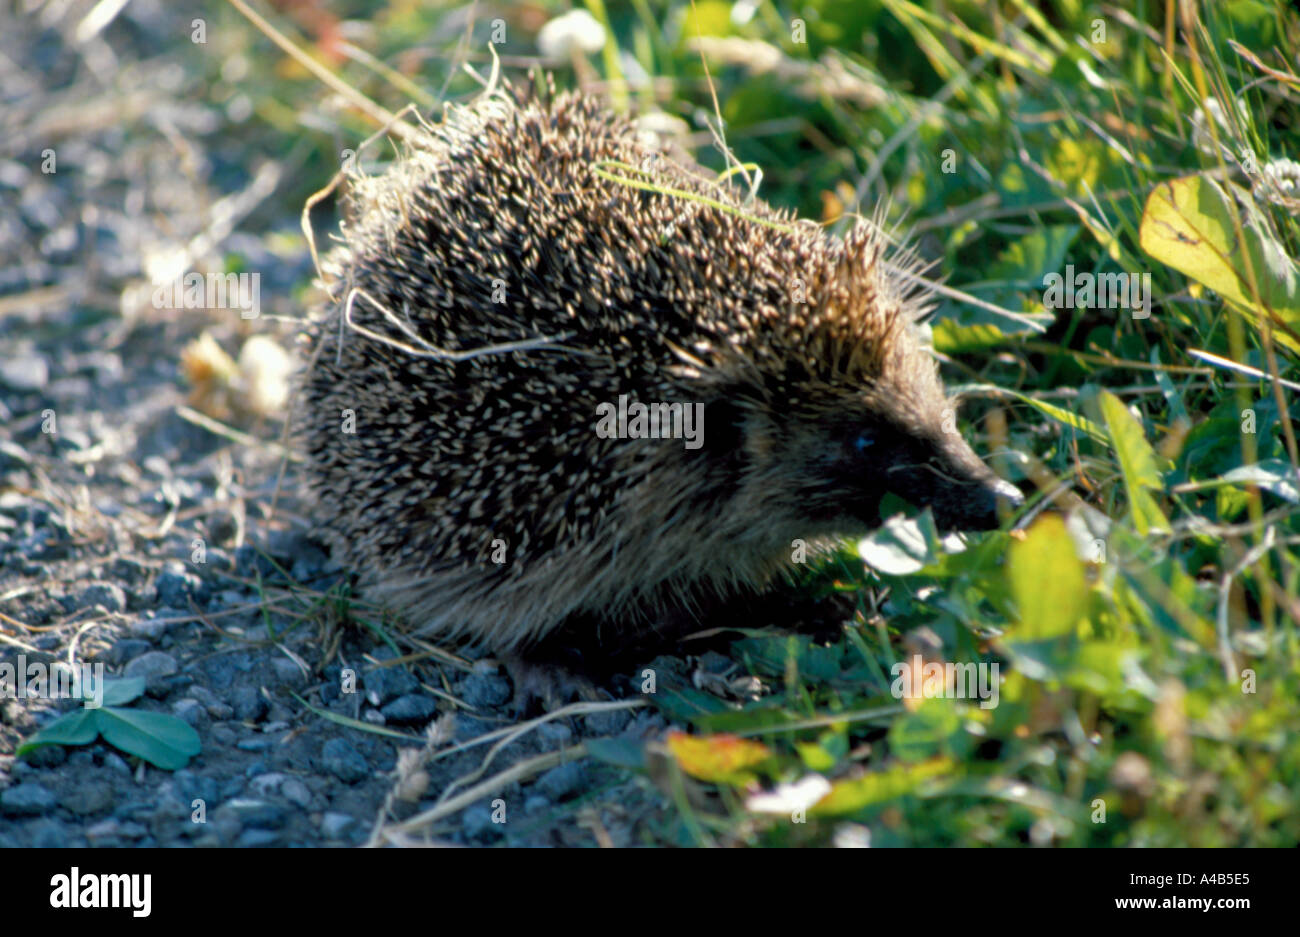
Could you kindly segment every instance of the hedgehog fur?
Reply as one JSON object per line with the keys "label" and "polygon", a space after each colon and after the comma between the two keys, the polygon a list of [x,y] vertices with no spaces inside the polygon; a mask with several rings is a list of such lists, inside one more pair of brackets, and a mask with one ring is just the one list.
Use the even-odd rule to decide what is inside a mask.
{"label": "hedgehog fur", "polygon": [[[379,177],[350,173],[339,245],[326,260],[335,300],[308,330],[312,359],[297,420],[307,459],[307,481],[334,547],[374,598],[399,611],[422,633],[461,635],[501,652],[526,647],[574,620],[595,622],[592,643],[650,629],[669,609],[699,609],[714,600],[760,593],[789,568],[801,542],[814,552],[878,526],[880,501],[887,490],[932,511],[941,528],[983,529],[997,525],[997,500],[1019,495],[990,472],[952,428],[951,405],[913,323],[926,304],[886,262],[899,259],[875,224],[863,221],[840,240],[672,158],[591,96],[505,88],[455,107]],[[696,448],[677,438],[609,438],[596,425],[620,401],[678,404],[704,416]]]}

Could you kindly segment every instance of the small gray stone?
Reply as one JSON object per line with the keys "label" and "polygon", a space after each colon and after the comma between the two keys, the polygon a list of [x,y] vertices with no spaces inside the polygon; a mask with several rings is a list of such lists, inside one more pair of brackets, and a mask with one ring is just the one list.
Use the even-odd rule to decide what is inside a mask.
{"label": "small gray stone", "polygon": [[173,713],[192,727],[201,728],[208,722],[209,716],[208,711],[195,699],[186,698],[176,702],[172,705]]}
{"label": "small gray stone", "polygon": [[553,801],[561,801],[575,793],[582,785],[585,778],[581,762],[571,762],[556,767],[544,773],[537,781],[537,787],[542,793]]}
{"label": "small gray stone", "polygon": [[551,808],[552,802],[545,796],[538,794],[531,794],[525,799],[524,809],[525,813],[531,816],[535,814],[543,812]]}
{"label": "small gray stone", "polygon": [[356,826],[355,818],[347,814],[336,812],[328,812],[323,815],[320,826],[322,834],[326,839],[342,839]]}
{"label": "small gray stone", "polygon": [[124,590],[115,583],[107,582],[102,582],[90,585],[80,593],[78,600],[83,607],[101,606],[112,614],[124,611],[126,607],[126,598]]}
{"label": "small gray stone", "polygon": [[172,777],[172,790],[179,803],[188,810],[193,809],[194,801],[198,800],[210,806],[219,801],[220,793],[218,782],[214,778],[198,775],[187,769],[181,769]]}
{"label": "small gray stone", "polygon": [[237,798],[229,801],[220,807],[221,814],[234,816],[244,828],[278,829],[283,825],[287,817],[287,809],[276,804],[255,799]]}
{"label": "small gray stone", "polygon": [[43,819],[32,825],[32,845],[36,848],[50,849],[65,848],[68,844],[68,834],[63,824],[54,819]]}
{"label": "small gray stone", "polygon": [[161,604],[184,609],[188,607],[190,596],[196,596],[200,592],[202,584],[198,577],[184,568],[183,564],[177,562],[160,572],[154,583],[158,599]]}
{"label": "small gray stone", "polygon": [[470,839],[481,839],[500,829],[500,824],[495,824],[492,819],[492,811],[488,806],[476,805],[465,810],[462,816],[462,829],[466,837]]}
{"label": "small gray stone", "polygon": [[121,664],[129,661],[136,657],[148,652],[150,648],[150,642],[136,638],[122,638],[114,643],[108,650],[106,655],[108,664]]}
{"label": "small gray stone", "polygon": [[6,789],[0,796],[0,812],[10,816],[42,815],[54,807],[56,799],[54,794],[39,784],[27,782]]}
{"label": "small gray stone", "polygon": [[102,784],[84,784],[61,798],[61,805],[71,813],[84,816],[102,812],[111,808],[114,801],[113,791],[107,786]]}
{"label": "small gray stone", "polygon": [[272,666],[277,678],[280,683],[293,689],[299,689],[305,686],[307,682],[307,676],[295,661],[281,657],[273,660]]}
{"label": "small gray stone", "polygon": [[357,749],[344,739],[334,738],[326,742],[322,750],[322,765],[325,770],[346,783],[352,784],[371,776],[371,770],[365,759]]}
{"label": "small gray stone", "polygon": [[367,699],[375,705],[382,705],[404,695],[415,692],[420,684],[409,671],[402,667],[379,667],[364,674],[364,688]]}
{"label": "small gray stone", "polygon": [[281,837],[281,833],[263,829],[247,829],[241,833],[235,843],[236,846],[244,848],[264,848],[274,846],[279,844]]}
{"label": "small gray stone", "polygon": [[458,695],[465,703],[476,708],[493,708],[504,704],[511,699],[512,693],[509,681],[499,676],[491,674],[472,673],[462,680],[458,688]]}
{"label": "small gray stone", "polygon": [[128,839],[140,839],[144,837],[148,834],[148,830],[139,823],[129,821],[121,824],[119,828],[120,835]]}
{"label": "small gray stone", "polygon": [[282,786],[288,777],[282,773],[276,772],[258,774],[250,780],[249,787],[254,793],[260,796],[271,796],[279,792]]}
{"label": "small gray stone", "polygon": [[69,754],[67,761],[68,767],[77,771],[84,771],[93,768],[94,764],[94,756],[91,752],[84,750],[78,750]]}
{"label": "small gray stone", "polygon": [[303,809],[307,809],[311,802],[312,798],[311,792],[303,782],[296,778],[288,778],[281,786],[281,795],[291,803]]}
{"label": "small gray stone", "polygon": [[382,713],[387,723],[397,725],[425,725],[433,716],[437,710],[436,702],[426,694],[414,693],[399,697],[383,707]]}
{"label": "small gray stone", "polygon": [[138,677],[144,678],[147,692],[153,695],[164,692],[168,687],[167,678],[177,673],[179,669],[176,659],[172,655],[162,651],[151,651],[137,657],[128,663],[123,673],[127,678]]}
{"label": "small gray stone", "polygon": [[584,728],[589,735],[604,736],[616,735],[624,730],[632,720],[632,716],[627,709],[588,714],[583,720]]}
{"label": "small gray stone", "polygon": [[130,777],[132,773],[130,768],[124,759],[114,752],[105,752],[102,758],[102,765],[110,770],[114,771],[125,776]]}
{"label": "small gray stone", "polygon": [[266,714],[267,704],[257,688],[249,686],[240,686],[231,695],[231,701],[235,714],[241,721],[250,722],[257,722]]}
{"label": "small gray stone", "polygon": [[118,820],[110,818],[91,826],[85,831],[85,835],[92,845],[103,846],[115,845],[120,835],[120,824]]}
{"label": "small gray stone", "polygon": [[455,741],[468,741],[495,730],[497,726],[471,716],[457,715],[455,725],[454,737]]}
{"label": "small gray stone", "polygon": [[16,350],[17,354],[8,351],[0,360],[0,381],[17,391],[35,391],[43,389],[49,382],[49,362],[28,343],[25,343]]}
{"label": "small gray stone", "polygon": [[146,611],[141,617],[132,619],[128,624],[128,631],[139,638],[155,643],[163,637],[172,625],[168,619],[157,617],[155,610]]}

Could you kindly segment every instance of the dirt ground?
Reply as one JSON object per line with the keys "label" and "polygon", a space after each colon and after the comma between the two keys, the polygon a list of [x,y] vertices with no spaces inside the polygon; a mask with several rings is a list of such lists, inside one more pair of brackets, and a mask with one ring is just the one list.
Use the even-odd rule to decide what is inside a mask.
{"label": "dirt ground", "polygon": [[[593,736],[638,745],[666,728],[664,718],[634,699],[531,725],[502,745],[511,685],[496,663],[403,637],[377,612],[350,601],[348,575],[312,539],[293,464],[280,457],[281,416],[204,418],[222,406],[187,382],[181,351],[205,333],[233,357],[254,334],[272,339],[288,353],[313,265],[297,228],[300,206],[283,195],[299,167],[269,139],[259,152],[244,102],[192,67],[188,18],[160,3],[133,3],[102,33],[85,26],[92,3],[45,4],[35,15],[0,11],[0,412],[0,661],[100,663],[109,677],[143,677],[147,691],[131,708],[173,715],[196,730],[202,751],[178,771],[163,770],[102,740],[14,755],[19,744],[80,703],[65,699],[0,699],[0,846],[357,845],[372,841],[531,845],[634,843],[658,810],[652,785],[579,755],[574,746]],[[155,286],[176,271],[218,271],[232,254],[261,274],[259,317],[157,302]],[[515,764],[519,779],[472,789]],[[700,666],[726,671],[728,661],[706,659]],[[346,692],[346,671],[357,673],[356,692]]]}

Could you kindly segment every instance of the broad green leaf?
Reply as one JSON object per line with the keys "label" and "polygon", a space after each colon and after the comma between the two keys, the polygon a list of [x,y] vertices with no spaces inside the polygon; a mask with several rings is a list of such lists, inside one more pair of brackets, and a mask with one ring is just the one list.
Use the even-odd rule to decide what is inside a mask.
{"label": "broad green leaf", "polygon": [[104,684],[102,706],[123,706],[138,698],[144,693],[146,684],[144,678],[140,677],[116,679],[110,678],[104,680]]}
{"label": "broad green leaf", "polygon": [[952,770],[953,764],[949,759],[940,758],[918,764],[897,764],[885,770],[873,772],[856,779],[835,782],[830,792],[809,811],[810,815],[830,816],[856,813],[864,808],[890,801],[917,791],[925,782],[948,773]]}
{"label": "broad green leaf", "polygon": [[80,708],[58,718],[37,732],[17,748],[16,753],[21,755],[45,745],[64,745],[69,746],[90,744],[98,735],[99,731],[94,715],[98,711]]}
{"label": "broad green leaf", "polygon": [[[1300,325],[1300,292],[1295,263],[1269,231],[1265,221],[1248,196],[1237,201],[1244,238],[1238,239],[1233,220],[1234,210],[1231,197],[1214,181],[1199,175],[1176,179],[1157,185],[1148,198],[1140,226],[1140,245],[1150,256],[1201,283],[1232,302],[1263,316],[1269,309],[1285,322]],[[1254,301],[1247,271],[1248,261],[1258,287],[1261,306]]]}
{"label": "broad green leaf", "polygon": [[185,766],[191,757],[198,754],[201,749],[200,739],[192,727],[177,717],[167,714],[116,708],[104,708],[95,711],[99,729],[106,742],[123,751],[137,756],[160,768],[168,770],[177,770]]}
{"label": "broad green leaf", "polygon": [[1153,530],[1169,531],[1169,524],[1149,491],[1163,489],[1163,481],[1154,452],[1145,438],[1141,424],[1116,396],[1106,390],[1099,394],[1099,404],[1121,467],[1135,528],[1143,536]]}
{"label": "broad green leaf", "polygon": [[1007,574],[1019,613],[1019,623],[1007,636],[1017,641],[1034,641],[1072,635],[1087,606],[1087,589],[1083,568],[1064,522],[1058,515],[1048,514],[1040,517],[1029,530],[1025,539],[1012,543],[1007,564]]}
{"label": "broad green leaf", "polygon": [[693,722],[697,717],[730,711],[726,702],[711,694],[705,693],[688,686],[670,686],[660,685],[657,692],[648,695],[649,700],[672,721],[681,722]]}
{"label": "broad green leaf", "polygon": [[1000,253],[989,270],[988,276],[993,279],[1013,281],[1027,289],[1037,291],[1046,275],[1063,267],[1067,251],[1077,236],[1079,225],[1068,224],[1043,227],[1014,241]]}

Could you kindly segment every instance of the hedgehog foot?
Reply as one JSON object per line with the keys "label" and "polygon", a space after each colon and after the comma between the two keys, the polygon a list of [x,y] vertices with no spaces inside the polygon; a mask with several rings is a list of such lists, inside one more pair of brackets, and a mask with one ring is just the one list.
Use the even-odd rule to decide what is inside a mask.
{"label": "hedgehog foot", "polygon": [[514,697],[508,705],[519,719],[556,710],[574,700],[595,701],[603,698],[592,680],[555,661],[534,658],[515,653],[498,654],[514,686]]}

